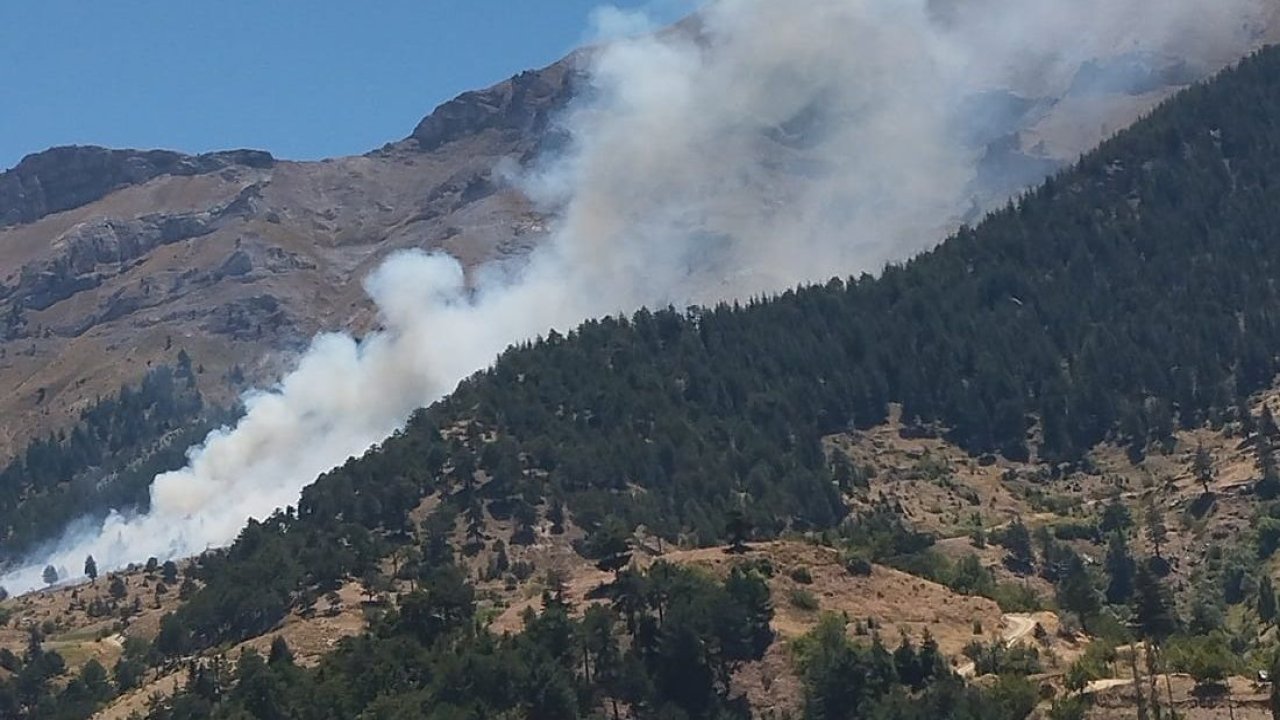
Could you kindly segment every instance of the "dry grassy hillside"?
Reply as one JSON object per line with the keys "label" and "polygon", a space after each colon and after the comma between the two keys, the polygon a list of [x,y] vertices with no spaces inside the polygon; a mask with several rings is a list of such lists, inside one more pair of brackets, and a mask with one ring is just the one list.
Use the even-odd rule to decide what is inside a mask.
{"label": "dry grassy hillside", "polygon": [[[1097,447],[1086,467],[1056,478],[1048,467],[969,457],[943,439],[912,437],[896,420],[870,431],[828,438],[829,451],[845,453],[870,474],[869,486],[848,499],[853,510],[887,502],[899,508],[911,525],[941,537],[934,549],[954,560],[972,553],[1001,580],[1022,584],[1039,594],[1046,607],[1054,607],[1052,585],[1038,577],[1017,575],[1003,564],[1004,550],[995,544],[975,545],[972,530],[979,518],[986,531],[995,531],[1017,517],[1034,530],[1095,520],[1103,505],[1118,496],[1138,518],[1148,501],[1164,512],[1169,532],[1161,551],[1170,564],[1169,583],[1184,595],[1213,544],[1247,537],[1259,501],[1248,492],[1257,473],[1251,447],[1236,427],[1180,433],[1167,448],[1155,448],[1136,465],[1117,448]],[[824,612],[846,615],[852,633],[878,632],[890,644],[903,634],[917,641],[930,634],[962,676],[975,672],[962,650],[973,641],[1029,644],[1039,649],[1044,673],[1036,677],[1047,698],[1066,694],[1064,674],[1090,643],[1088,636],[1061,628],[1055,612],[1005,612],[991,599],[961,594],[933,581],[877,564],[866,577],[850,573],[841,552],[818,537],[751,543],[746,553],[728,553],[725,548],[686,548],[661,542],[638,531],[633,562],[642,567],[661,561],[689,565],[722,577],[738,562],[766,570],[775,608],[774,628],[779,640],[761,662],[741,668],[733,685],[762,710],[798,710],[801,691],[789,644],[813,628]],[[0,631],[0,646],[20,653],[33,625],[45,629],[46,647],[59,650],[73,670],[92,658],[109,667],[119,658],[127,638],[154,639],[161,615],[181,603],[177,586],[157,596],[158,574],[138,570],[120,574],[127,592],[112,601],[107,577],[89,585],[56,588],[5,602],[10,619]],[[583,534],[570,521],[562,534],[553,533],[544,519],[531,545],[511,544],[512,522],[487,518],[483,548],[464,557],[477,589],[481,612],[495,632],[521,632],[523,611],[538,607],[551,570],[563,581],[566,597],[578,611],[597,601],[613,576],[575,553],[574,544]],[[249,646],[264,653],[277,636],[284,637],[302,664],[313,664],[342,638],[361,632],[370,613],[385,612],[413,583],[399,579],[371,590],[354,581],[304,614],[296,612],[272,632],[215,654],[232,659]],[[1174,674],[1169,685],[1185,718],[1219,718],[1230,702],[1238,717],[1262,717],[1265,691],[1244,677],[1231,680],[1229,695],[1208,699],[1190,694],[1191,680]],[[1090,718],[1134,717],[1131,682],[1122,654],[1109,667],[1110,677],[1092,682],[1086,692],[1095,697]],[[148,673],[142,686],[118,699],[102,716],[115,718],[144,709],[152,693],[168,694],[182,683],[184,667],[180,662]],[[1213,458],[1212,502],[1204,509],[1204,488],[1192,471],[1197,447]],[[497,540],[503,540],[510,563],[528,564],[520,576],[489,572]],[[1106,547],[1085,539],[1066,540],[1079,553],[1100,563]],[[86,610],[95,599],[113,603],[107,616],[91,617]],[[440,501],[432,496],[413,515],[422,521]],[[1139,555],[1153,551],[1140,531],[1133,542]],[[1268,403],[1280,408],[1280,392],[1257,399],[1256,410]],[[387,558],[384,575],[394,577],[398,559]],[[463,546],[465,531],[460,520],[453,539]]]}

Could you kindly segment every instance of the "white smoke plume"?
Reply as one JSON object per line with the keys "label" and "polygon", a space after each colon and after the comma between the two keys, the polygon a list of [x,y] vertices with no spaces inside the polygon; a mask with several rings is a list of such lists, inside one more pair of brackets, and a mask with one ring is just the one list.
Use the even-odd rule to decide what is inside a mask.
{"label": "white smoke plume", "polygon": [[[185,557],[232,541],[246,521],[297,501],[301,489],[322,472],[360,453],[396,429],[414,409],[437,400],[510,344],[596,316],[649,306],[713,301],[773,292],[804,282],[876,269],[937,243],[947,231],[1052,169],[1024,147],[1034,172],[984,174],[988,143],[1056,112],[1059,125],[1083,129],[1065,147],[1079,152],[1102,138],[1109,105],[1093,96],[1134,94],[1152,73],[1169,66],[1198,78],[1249,51],[1272,7],[1266,0],[719,0],[676,30],[612,39],[588,56],[589,89],[562,119],[571,147],[517,180],[556,217],[549,238],[519,265],[480,267],[469,280],[450,257],[409,252],[389,259],[366,283],[386,329],[359,342],[344,335],[321,335],[279,386],[247,397],[245,416],[235,427],[217,431],[191,451],[188,467],[155,478],[150,513],[133,517],[113,515],[87,531],[80,525],[49,552],[0,579],[12,592],[37,588],[46,563],[73,578],[91,553],[103,571],[143,559]],[[645,26],[642,18],[613,11],[599,15],[612,33]],[[1082,65],[1095,58],[1118,57],[1123,62]]]}

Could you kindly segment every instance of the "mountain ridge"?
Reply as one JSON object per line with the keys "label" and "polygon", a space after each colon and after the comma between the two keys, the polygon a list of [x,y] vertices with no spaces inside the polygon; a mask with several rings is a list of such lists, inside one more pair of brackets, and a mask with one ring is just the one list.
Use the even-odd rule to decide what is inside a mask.
{"label": "mountain ridge", "polygon": [[[151,366],[175,364],[183,353],[195,366],[194,381],[213,407],[230,407],[244,390],[275,381],[317,332],[340,330],[360,336],[378,325],[361,283],[390,254],[406,248],[445,252],[470,269],[496,259],[523,255],[545,238],[549,222],[505,170],[553,156],[569,140],[555,120],[584,86],[583,53],[441,104],[405,138],[363,155],[299,163],[254,154],[239,164],[235,155],[213,155],[202,161],[179,155],[86,150],[61,152],[109,160],[93,191],[71,191],[48,208],[67,205],[105,191],[98,200],[0,230],[0,266],[10,270],[0,281],[0,410],[15,420],[0,429],[0,457],[17,455],[33,437],[67,428],[93,400],[131,384]],[[1059,107],[1081,102],[1079,97],[1050,100],[1013,96],[1000,101],[989,134],[976,141],[985,152],[976,183],[991,197],[1002,198],[1067,161],[1074,149],[1086,148],[1109,127],[1078,129],[1067,141],[1046,144],[1044,122]],[[1087,110],[1066,119],[1114,117],[1098,109],[1111,107],[1118,127],[1177,88],[1151,88],[1150,77],[1176,77],[1163,66],[1177,59],[1138,58],[1140,87],[1119,94],[1089,93]],[[761,139],[760,147],[797,166],[803,165],[805,122],[803,116]],[[764,171],[761,186],[786,182],[787,168],[777,178]],[[984,205],[974,199],[974,218]]]}
{"label": "mountain ridge", "polygon": [[[765,716],[757,703],[786,692],[781,712],[829,717],[940,717],[949,692],[970,692],[962,717],[1112,717],[1085,692],[1152,681],[1152,703],[1175,705],[1190,718],[1208,718],[1239,697],[1262,713],[1266,698],[1231,679],[1272,661],[1276,612],[1270,562],[1280,547],[1280,472],[1276,471],[1277,268],[1280,50],[1272,49],[1169,103],[1006,209],[881,275],[812,285],[744,305],[610,317],[512,349],[370,452],[320,477],[294,506],[248,525],[233,545],[194,560],[185,603],[154,586],[157,562],[107,600],[95,585],[83,592],[94,611],[138,619],[140,644],[123,656],[177,693],[146,708],[155,717],[324,712],[446,716],[461,704],[497,713],[584,718],[622,704],[644,719],[673,704],[690,717]],[[358,577],[371,619],[310,669],[294,669],[288,646],[271,640],[270,655],[225,655],[339,617],[332,638],[348,635]],[[17,600],[25,618],[47,617],[71,593],[56,590]],[[39,687],[39,640],[10,633],[7,643],[36,647],[18,667]],[[116,653],[71,628],[49,644]],[[45,683],[48,702],[80,702],[75,683]],[[888,686],[846,681],[862,665],[883,667]],[[911,634],[890,654],[877,629],[905,626]],[[534,563],[558,552],[572,568]],[[476,685],[455,678],[495,667]],[[307,666],[324,643],[306,638]],[[86,662],[80,682],[99,672]]]}
{"label": "mountain ridge", "polygon": [[228,150],[192,155],[166,150],[113,149],[90,145],[72,145],[55,147],[25,156],[12,168],[0,173],[0,227],[30,223],[52,214],[74,209],[100,199],[113,192],[164,175],[186,176],[213,173],[235,165],[263,169],[271,167],[275,160],[269,152],[258,150]]}

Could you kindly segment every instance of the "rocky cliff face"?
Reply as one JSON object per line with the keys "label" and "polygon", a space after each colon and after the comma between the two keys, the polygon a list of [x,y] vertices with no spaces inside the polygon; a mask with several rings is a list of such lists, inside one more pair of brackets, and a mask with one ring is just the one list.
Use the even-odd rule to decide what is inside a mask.
{"label": "rocky cliff face", "polygon": [[416,127],[410,137],[421,151],[430,152],[463,138],[482,132],[494,131],[513,143],[543,136],[555,114],[566,107],[584,78],[578,67],[581,55],[573,55],[540,71],[527,71],[488,89],[466,93],[440,106]]}
{"label": "rocky cliff face", "polygon": [[55,148],[28,156],[12,169],[0,174],[0,227],[32,222],[47,215],[83,206],[124,187],[140,184],[163,175],[195,175],[216,172],[231,166],[269,168],[274,161],[270,154],[262,151],[242,150],[191,156],[163,150],[140,151],[107,149],[98,147],[70,146]]}
{"label": "rocky cliff face", "polygon": [[0,463],[33,436],[68,424],[86,404],[140,378],[149,366],[172,362],[184,350],[198,368],[201,390],[215,401],[228,402],[250,385],[274,379],[315,332],[326,330],[366,331],[375,322],[360,283],[369,270],[398,248],[448,251],[469,264],[529,249],[542,233],[541,219],[524,197],[494,174],[499,162],[533,158],[554,114],[572,97],[572,62],[566,61],[539,72],[525,73],[487,90],[464,95],[440,107],[407,138],[365,155],[314,162],[278,161],[266,152],[238,151],[191,156],[173,152],[64,147],[32,155],[0,176],[0,418]]}

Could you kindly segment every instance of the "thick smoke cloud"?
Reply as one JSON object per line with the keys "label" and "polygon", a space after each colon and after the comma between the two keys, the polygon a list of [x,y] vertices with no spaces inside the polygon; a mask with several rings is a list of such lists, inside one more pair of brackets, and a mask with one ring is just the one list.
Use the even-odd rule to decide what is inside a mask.
{"label": "thick smoke cloud", "polygon": [[[465,376],[489,364],[505,346],[590,317],[654,305],[708,302],[773,292],[807,281],[877,269],[936,243],[950,230],[1056,167],[1052,156],[1080,152],[1101,139],[1119,101],[1168,81],[1168,73],[1199,77],[1248,51],[1270,6],[1260,0],[720,0],[677,29],[612,40],[588,56],[589,88],[560,121],[571,140],[568,149],[515,178],[555,219],[548,239],[522,262],[474,269],[468,281],[457,263],[446,256],[407,252],[389,259],[366,283],[386,329],[359,342],[343,335],[321,335],[278,387],[247,397],[245,418],[191,450],[187,468],[155,478],[150,513],[75,528],[52,550],[0,580],[10,591],[36,588],[46,562],[75,577],[89,553],[104,570],[144,559],[188,556],[232,541],[246,520],[295,502],[306,483],[387,436],[416,408],[440,398]],[[643,19],[613,11],[600,15],[611,33],[643,27]],[[1037,149],[1010,134],[1039,124],[1072,132],[1044,132]]]}

